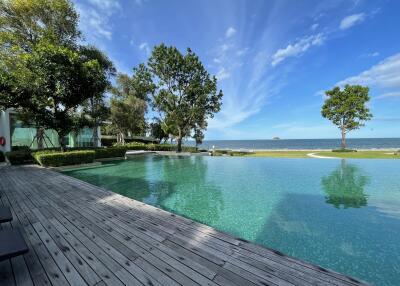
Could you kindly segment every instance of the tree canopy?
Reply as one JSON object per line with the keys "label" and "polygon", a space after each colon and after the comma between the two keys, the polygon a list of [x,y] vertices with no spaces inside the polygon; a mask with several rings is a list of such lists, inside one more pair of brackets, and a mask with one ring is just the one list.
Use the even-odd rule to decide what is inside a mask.
{"label": "tree canopy", "polygon": [[322,110],[321,112],[323,117],[328,119],[341,130],[342,140],[341,145],[343,149],[346,148],[346,133],[364,126],[365,121],[369,120],[373,117],[369,109],[366,104],[370,99],[369,92],[369,88],[358,85],[346,85],[342,91],[339,87],[335,87],[331,90],[325,91],[327,98],[322,106]]}
{"label": "tree canopy", "polygon": [[207,123],[207,119],[213,117],[215,113],[219,111],[221,107],[221,102],[223,94],[221,90],[217,91],[217,81],[215,76],[211,77],[196,54],[188,48],[186,54],[181,54],[177,48],[173,47],[168,47],[162,44],[154,48],[148,62],[148,68],[156,85],[152,103],[153,108],[159,113],[160,120],[167,126],[168,132],[176,138],[178,146],[178,151],[181,151],[182,139],[197,131],[206,129]]}
{"label": "tree canopy", "polygon": [[18,108],[23,112],[29,114],[28,118],[39,127],[53,129],[58,133],[61,148],[65,149],[64,137],[71,131],[80,126],[83,119],[76,114],[77,109],[88,100],[95,98],[99,99],[110,84],[109,77],[114,69],[110,60],[103,54],[93,47],[79,45],[80,33],[78,29],[78,16],[71,2],[67,0],[11,0],[0,3],[0,106]]}
{"label": "tree canopy", "polygon": [[123,142],[126,135],[144,135],[146,131],[147,123],[146,125],[145,115],[147,111],[147,105],[150,96],[153,92],[155,87],[151,80],[151,76],[143,64],[134,69],[132,77],[125,74],[119,74],[117,77],[116,85],[112,90],[113,96],[111,100],[111,129],[117,134],[119,142]]}

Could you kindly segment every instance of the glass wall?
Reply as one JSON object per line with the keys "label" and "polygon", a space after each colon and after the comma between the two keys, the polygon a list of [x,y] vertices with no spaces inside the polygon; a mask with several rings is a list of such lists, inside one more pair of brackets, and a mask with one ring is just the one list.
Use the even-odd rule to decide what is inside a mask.
{"label": "glass wall", "polygon": [[[32,149],[37,149],[38,147],[36,135],[38,129],[28,126],[20,121],[15,114],[10,114],[10,121],[11,143],[11,147],[18,146],[28,146]],[[65,138],[67,147],[89,147],[93,145],[92,142],[93,128],[84,128],[77,133],[72,132]],[[59,147],[58,136],[57,132],[53,130],[45,130],[43,144],[45,148]]]}

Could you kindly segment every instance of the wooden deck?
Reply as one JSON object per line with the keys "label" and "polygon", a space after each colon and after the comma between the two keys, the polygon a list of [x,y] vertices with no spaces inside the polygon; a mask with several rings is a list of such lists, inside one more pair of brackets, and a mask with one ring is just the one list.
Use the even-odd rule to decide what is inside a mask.
{"label": "wooden deck", "polygon": [[17,227],[21,229],[30,248],[30,253],[0,263],[0,285],[173,285],[361,285],[362,283],[354,279],[286,256],[279,252],[261,247],[217,231],[207,226],[125,197],[53,171],[33,166],[0,168],[0,204],[11,206],[14,218],[11,223],[1,225],[2,228]]}

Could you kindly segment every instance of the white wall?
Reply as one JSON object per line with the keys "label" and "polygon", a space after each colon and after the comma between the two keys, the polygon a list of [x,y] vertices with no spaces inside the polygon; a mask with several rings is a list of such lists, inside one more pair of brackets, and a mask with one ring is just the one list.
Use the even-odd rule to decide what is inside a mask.
{"label": "white wall", "polygon": [[10,133],[10,126],[9,115],[10,111],[9,110],[5,111],[0,111],[0,137],[4,137],[6,141],[5,147],[0,145],[0,150],[4,152],[6,152],[11,151],[10,140],[11,142]]}

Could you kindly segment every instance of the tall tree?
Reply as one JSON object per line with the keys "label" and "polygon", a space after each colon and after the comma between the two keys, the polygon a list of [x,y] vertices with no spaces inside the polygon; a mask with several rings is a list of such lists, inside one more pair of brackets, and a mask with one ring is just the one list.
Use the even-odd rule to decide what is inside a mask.
{"label": "tall tree", "polygon": [[162,44],[153,49],[152,54],[148,62],[148,66],[157,84],[155,93],[153,97],[152,105],[159,113],[162,121],[169,125],[172,135],[176,137],[179,153],[182,149],[182,139],[192,133],[201,121],[211,118],[220,110],[223,93],[217,90],[217,81],[215,76],[211,77],[196,54],[189,49],[185,55],[181,54],[176,47],[168,47]]}
{"label": "tall tree", "polygon": [[52,129],[58,133],[61,149],[65,150],[66,144],[64,139],[67,134],[81,125],[81,117],[77,116],[76,112],[79,106],[87,100],[102,94],[109,84],[109,80],[106,72],[95,57],[93,58],[82,50],[74,50],[67,47],[59,46],[45,42],[35,45],[33,52],[18,60],[26,70],[19,70],[12,73],[12,77],[18,82],[24,83],[17,86],[30,86],[26,89],[22,89],[22,93],[29,99],[25,101],[18,101],[17,103],[22,110],[29,113],[34,122],[43,128]]}
{"label": "tall tree", "polygon": [[77,45],[80,33],[77,27],[78,16],[71,2],[67,0],[8,0],[0,3],[0,105],[6,108],[12,107],[20,109],[30,114],[29,118],[40,128],[54,129],[58,133],[61,148],[65,149],[64,136],[74,129],[82,122],[81,117],[76,115],[77,108],[86,100],[102,93],[109,84],[107,76],[107,70],[102,63],[94,49]]}
{"label": "tall tree", "polygon": [[29,99],[29,94],[25,96],[24,92],[29,88],[29,81],[21,82],[11,76],[13,72],[24,72],[25,68],[21,65],[20,58],[27,54],[31,53],[37,43],[44,40],[57,44],[63,45],[74,46],[81,33],[77,30],[78,16],[71,2],[67,0],[9,0],[0,2],[0,106],[4,109],[11,107],[18,108],[21,101],[26,103]]}
{"label": "tall tree", "polygon": [[0,44],[1,50],[15,53],[23,51],[30,52],[39,41],[46,39],[56,44],[71,46],[75,46],[81,34],[78,28],[78,22],[79,16],[73,6],[72,2],[68,0],[4,0],[0,2]]}
{"label": "tall tree", "polygon": [[147,111],[147,104],[149,97],[154,91],[155,86],[151,80],[151,75],[145,67],[144,65],[140,65],[136,68],[134,68],[132,77],[125,74],[119,74],[117,78],[117,82],[116,86],[112,88],[113,97],[111,100],[111,115],[112,129],[116,130],[118,141],[123,144],[125,135],[144,135],[146,130],[147,123],[146,125],[145,115]]}
{"label": "tall tree", "polygon": [[[94,148],[100,144],[98,136],[98,129],[103,122],[110,117],[110,110],[105,101],[104,86],[101,86],[97,94],[94,92],[92,97],[91,97],[83,103],[83,112],[85,120],[86,125],[93,129],[92,138]],[[113,64],[106,55],[94,47],[87,47],[83,50],[83,54],[91,58],[96,59],[103,70],[105,74],[108,78],[115,75],[115,68]],[[107,89],[111,88],[110,82],[107,82]]]}
{"label": "tall tree", "polygon": [[325,91],[327,98],[322,106],[322,110],[321,112],[323,117],[328,119],[334,123],[341,131],[341,148],[346,149],[346,134],[351,131],[358,129],[364,125],[365,121],[372,119],[372,115],[366,105],[366,104],[370,99],[369,92],[369,88],[358,85],[346,85],[342,91],[339,87],[335,87],[331,90]]}

